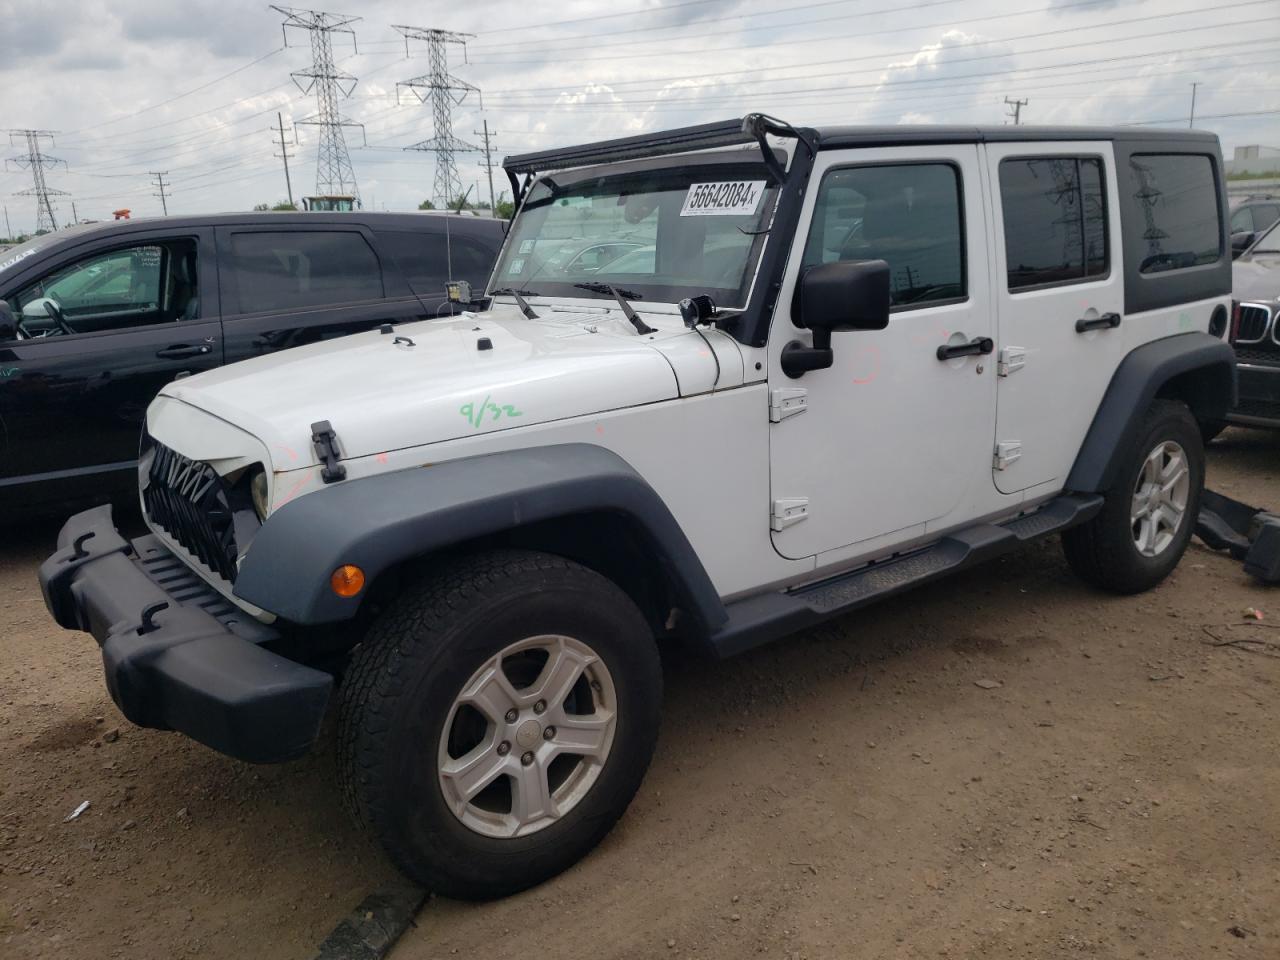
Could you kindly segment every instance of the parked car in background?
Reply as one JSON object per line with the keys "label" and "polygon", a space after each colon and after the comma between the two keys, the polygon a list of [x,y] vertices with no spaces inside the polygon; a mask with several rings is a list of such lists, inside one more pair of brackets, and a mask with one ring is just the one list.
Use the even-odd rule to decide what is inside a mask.
{"label": "parked car in background", "polygon": [[33,239],[0,255],[0,517],[35,506],[90,497],[101,500],[132,487],[144,411],[154,395],[170,380],[239,360],[397,322],[434,317],[452,311],[445,292],[446,281],[457,278],[482,290],[503,239],[503,221],[442,213],[323,213],[218,215],[126,221],[70,228]]}
{"label": "parked car in background", "polygon": [[1280,251],[1280,223],[1276,223],[1256,240],[1248,250],[1233,263],[1233,315],[1230,338],[1237,359],[1239,400],[1228,418],[1233,423],[1280,428]]}
{"label": "parked car in background", "polygon": [[1269,194],[1255,194],[1232,202],[1230,209],[1230,229],[1233,257],[1239,257],[1260,235],[1280,219],[1280,196]]}

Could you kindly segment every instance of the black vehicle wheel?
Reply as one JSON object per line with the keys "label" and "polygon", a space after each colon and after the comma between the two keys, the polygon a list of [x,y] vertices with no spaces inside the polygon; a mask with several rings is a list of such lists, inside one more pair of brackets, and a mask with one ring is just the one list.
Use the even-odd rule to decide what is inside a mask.
{"label": "black vehicle wheel", "polygon": [[1129,594],[1145,591],[1161,582],[1178,563],[1194,530],[1204,479],[1204,456],[1199,425],[1183,402],[1169,400],[1154,400],[1131,447],[1124,453],[1120,473],[1113,487],[1106,492],[1103,510],[1088,523],[1064,532],[1061,538],[1067,560],[1077,574],[1091,584],[1116,593]]}
{"label": "black vehicle wheel", "polygon": [[645,619],[626,594],[601,575],[560,557],[526,551],[502,550],[474,555],[430,574],[377,618],[355,654],[345,681],[339,715],[340,771],[345,799],[403,872],[432,891],[451,897],[479,900],[512,894],[557,874],[591,851],[624,812],[639,786],[652,756],[658,730],[662,681],[657,649]]}

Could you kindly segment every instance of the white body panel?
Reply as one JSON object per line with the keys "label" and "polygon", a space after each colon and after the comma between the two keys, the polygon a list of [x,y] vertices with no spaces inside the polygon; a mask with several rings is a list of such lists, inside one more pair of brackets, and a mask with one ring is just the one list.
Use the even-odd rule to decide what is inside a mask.
{"label": "white body panel", "polygon": [[[954,526],[1003,506],[990,481],[991,436],[996,406],[994,356],[969,356],[939,362],[935,353],[940,345],[995,335],[988,269],[988,227],[983,174],[976,145],[945,145],[822,152],[815,166],[802,223],[811,220],[822,175],[834,167],[880,164],[946,163],[959,169],[967,266],[967,299],[963,302],[894,310],[887,329],[838,333],[833,336],[834,365],[792,381],[780,370],[780,354],[789,341],[811,342],[809,334],[793,326],[785,308],[775,316],[769,343],[769,378],[775,386],[794,385],[808,390],[808,411],[771,425],[772,495],[776,498],[808,498],[809,518],[773,533],[773,544],[784,557],[823,555],[822,565],[873,551],[882,543],[915,538],[931,530]],[[796,236],[778,303],[792,303],[807,231]]]}

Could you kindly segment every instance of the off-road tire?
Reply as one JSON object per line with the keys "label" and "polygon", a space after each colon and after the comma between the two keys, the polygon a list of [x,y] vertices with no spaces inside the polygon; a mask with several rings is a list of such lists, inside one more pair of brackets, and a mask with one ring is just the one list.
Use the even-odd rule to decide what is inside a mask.
{"label": "off-road tire", "polygon": [[[1120,594],[1135,594],[1158,585],[1177,565],[1193,533],[1205,476],[1203,445],[1200,426],[1185,404],[1179,401],[1159,399],[1152,402],[1132,442],[1122,455],[1120,469],[1114,484],[1104,495],[1106,501],[1101,511],[1088,522],[1063,532],[1062,542],[1066,558],[1073,571],[1085,581],[1101,589]],[[1147,455],[1164,441],[1175,441],[1186,453],[1190,484],[1186,508],[1173,540],[1168,547],[1153,557],[1144,556],[1135,544],[1131,514],[1135,488]]]}
{"label": "off-road tire", "polygon": [[[656,645],[646,620],[627,595],[607,578],[566,559],[538,552],[502,549],[465,556],[429,571],[376,618],[355,653],[342,688],[339,712],[339,777],[345,801],[358,820],[372,832],[400,871],[435,893],[462,899],[487,899],[508,895],[542,882],[581,859],[608,833],[635,795],[651,759],[658,732],[663,677]],[[438,775],[437,748],[453,702],[476,670],[515,640],[545,634],[575,637],[588,645],[608,669],[617,697],[616,725],[610,752],[590,790],[562,818],[530,835],[499,839],[470,830],[446,803]]]}

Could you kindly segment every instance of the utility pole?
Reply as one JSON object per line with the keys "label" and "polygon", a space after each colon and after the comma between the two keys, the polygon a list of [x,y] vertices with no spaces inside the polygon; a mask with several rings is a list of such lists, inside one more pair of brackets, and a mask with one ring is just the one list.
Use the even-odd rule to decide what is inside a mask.
{"label": "utility pole", "polygon": [[490,131],[487,124],[487,119],[484,119],[482,131],[472,131],[476,135],[483,136],[483,144],[484,158],[479,164],[487,170],[491,217],[496,218],[497,216],[493,177],[494,164],[492,159],[491,144],[491,135],[496,137],[497,131]]}
{"label": "utility pole", "polygon": [[151,175],[156,179],[154,184],[157,188],[158,192],[152,194],[161,200],[162,204],[163,215],[167,216],[167,202],[166,185],[163,178],[167,175],[168,171],[159,172],[155,171],[150,171]]}
{"label": "utility pole", "polygon": [[36,232],[57,230],[57,225],[51,198],[58,195],[67,196],[67,192],[48,187],[45,176],[45,168],[55,166],[60,163],[65,166],[65,162],[57,158],[43,154],[40,148],[40,140],[47,139],[53,144],[54,131],[23,128],[9,130],[11,144],[19,137],[25,139],[27,154],[6,159],[6,165],[11,164],[20,169],[30,169],[33,177],[33,188],[18,192],[14,196],[35,196],[37,205]]}
{"label": "utility pole", "polygon": [[452,129],[452,109],[463,102],[469,92],[479,93],[478,88],[451,75],[448,71],[448,44],[456,44],[464,46],[464,63],[466,39],[472,35],[437,29],[399,25],[392,27],[404,36],[407,57],[410,39],[423,41],[428,45],[429,73],[397,83],[397,96],[401,87],[408,88],[422,104],[431,99],[434,128],[432,137],[404,149],[437,153],[437,163],[433,190],[434,198],[447,210],[463,191],[454,156],[456,152],[476,151],[478,147],[454,137]]}
{"label": "utility pole", "polygon": [[1191,82],[1192,91],[1190,112],[1189,123],[1189,127],[1194,127],[1194,122],[1196,95],[1197,89],[1201,82]]}
{"label": "utility pole", "polygon": [[9,216],[6,203],[3,208],[6,227],[6,237],[9,239],[13,239],[13,234],[10,223]]}
{"label": "utility pole", "polygon": [[288,160],[293,155],[288,152],[284,135],[282,115],[279,111],[277,114],[280,137],[279,141],[272,140],[272,143],[280,147],[280,154],[278,154],[283,161],[289,203],[291,207],[295,205],[292,191]]}
{"label": "utility pole", "polygon": [[359,192],[345,138],[344,126],[360,127],[363,134],[363,125],[342,116],[338,109],[338,96],[349,97],[358,81],[352,74],[336,69],[332,48],[332,33],[349,33],[355,49],[355,34],[348,24],[358,21],[360,17],[273,5],[270,7],[285,16],[282,27],[287,47],[287,28],[291,26],[308,31],[313,62],[310,70],[296,71],[290,75],[303,93],[316,92],[318,112],[295,123],[320,127],[320,139],[317,160],[316,192],[323,194],[349,195],[359,201]]}
{"label": "utility pole", "polygon": [[73,220],[73,225],[79,222],[78,218],[78,214],[75,202],[72,200]]}
{"label": "utility pole", "polygon": [[1028,99],[1011,99],[1006,97],[1003,102],[1012,108],[1012,111],[1006,115],[1012,117],[1014,125],[1020,125],[1020,114],[1021,108],[1029,103]]}

